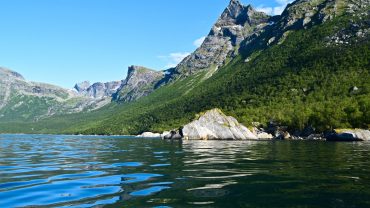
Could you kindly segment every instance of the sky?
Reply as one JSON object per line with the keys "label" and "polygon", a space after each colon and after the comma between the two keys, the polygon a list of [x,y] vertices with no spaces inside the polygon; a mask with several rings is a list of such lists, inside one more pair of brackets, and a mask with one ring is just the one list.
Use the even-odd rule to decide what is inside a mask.
{"label": "sky", "polygon": [[[158,70],[163,70],[176,65],[186,56],[197,48],[228,4],[230,0],[85,0],[0,0],[0,66],[8,68],[20,73],[28,80],[53,84],[67,88],[72,88],[75,83],[87,80],[91,82],[104,82],[125,79],[128,65],[139,65]],[[259,10],[272,14],[280,14],[289,0],[240,0],[244,4],[251,4]]]}

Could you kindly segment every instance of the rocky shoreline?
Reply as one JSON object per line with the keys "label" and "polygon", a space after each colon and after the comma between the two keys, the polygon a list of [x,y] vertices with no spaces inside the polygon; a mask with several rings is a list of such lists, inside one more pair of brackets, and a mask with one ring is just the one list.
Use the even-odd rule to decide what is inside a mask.
{"label": "rocky shoreline", "polygon": [[307,127],[301,131],[289,132],[287,126],[281,126],[271,121],[266,128],[263,128],[261,124],[257,123],[253,123],[252,129],[250,129],[240,123],[234,118],[230,116],[226,116],[220,109],[212,109],[196,117],[198,118],[186,125],[178,129],[161,133],[156,133],[146,132],[136,137],[147,138],[160,138],[168,140],[178,140],[182,139],[187,140],[252,140],[256,141],[287,140],[306,140],[329,141],[344,141],[348,142],[355,141],[370,141],[370,131],[363,129],[348,129],[334,130],[330,132],[318,133],[315,130],[312,126]]}

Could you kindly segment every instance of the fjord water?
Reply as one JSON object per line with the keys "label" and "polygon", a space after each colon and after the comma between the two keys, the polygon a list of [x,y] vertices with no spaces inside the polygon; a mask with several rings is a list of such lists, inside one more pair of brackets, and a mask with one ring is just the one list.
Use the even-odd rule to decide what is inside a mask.
{"label": "fjord water", "polygon": [[47,136],[43,135],[0,135],[0,208],[11,207],[127,207],[370,207],[370,143],[285,142],[217,141],[193,141],[173,142],[156,139],[141,139],[118,137]]}

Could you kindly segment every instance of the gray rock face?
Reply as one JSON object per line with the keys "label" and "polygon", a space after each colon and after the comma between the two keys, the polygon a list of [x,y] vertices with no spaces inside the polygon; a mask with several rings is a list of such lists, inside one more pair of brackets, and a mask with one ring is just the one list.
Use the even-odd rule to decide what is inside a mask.
{"label": "gray rock face", "polygon": [[87,90],[91,85],[89,81],[83,81],[85,82],[78,83],[74,86],[74,90],[75,88],[78,93],[83,93],[81,92],[87,91]]}
{"label": "gray rock face", "polygon": [[231,0],[229,5],[222,14],[221,16],[213,27],[203,43],[196,51],[186,58],[176,67],[175,72],[181,76],[185,76],[196,73],[200,71],[208,69],[212,67],[216,68],[223,65],[228,57],[233,57],[238,53],[237,46],[247,37],[253,34],[267,24],[269,16],[261,12],[256,11],[250,6],[245,6],[240,3],[239,0]]}
{"label": "gray rock face", "polygon": [[258,140],[257,136],[252,133],[249,129],[238,122],[235,118],[228,116],[224,114],[218,109],[215,109],[208,111],[198,119],[184,126],[182,130],[183,135],[185,139],[194,140],[248,140]]}
{"label": "gray rock face", "polygon": [[[291,31],[302,29],[306,29],[316,25],[318,25],[331,20],[345,13],[350,14],[359,18],[368,18],[369,14],[368,11],[370,4],[370,0],[297,0],[287,6],[287,7],[281,15],[272,17],[270,20],[270,24],[265,26],[262,30],[265,31],[261,34],[247,37],[246,38],[241,45],[241,51],[254,51],[250,49],[261,48],[265,48],[277,44],[281,44],[287,37]],[[328,40],[337,44],[348,44],[348,34],[342,33],[336,36],[330,37]],[[360,28],[354,32],[354,36],[358,31],[360,36],[363,36],[364,32],[368,33],[366,29]]]}
{"label": "gray rock face", "polygon": [[112,97],[113,94],[117,92],[122,83],[122,81],[116,81],[104,83],[98,82],[90,86],[90,82],[86,81],[75,85],[74,89],[75,88],[77,92],[81,95],[87,96],[91,98],[100,99],[105,98]]}
{"label": "gray rock face", "polygon": [[126,79],[122,83],[117,91],[115,96],[115,100],[122,102],[128,102],[136,100],[140,98],[148,95],[153,92],[157,83],[164,77],[164,73],[159,71],[152,70],[144,67],[138,66],[131,66],[128,70],[128,74]]}

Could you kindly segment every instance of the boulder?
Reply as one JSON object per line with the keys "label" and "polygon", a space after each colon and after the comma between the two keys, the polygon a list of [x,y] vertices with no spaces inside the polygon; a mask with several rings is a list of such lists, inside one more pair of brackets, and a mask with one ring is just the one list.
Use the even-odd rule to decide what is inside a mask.
{"label": "boulder", "polygon": [[270,121],[267,127],[266,132],[267,133],[272,135],[275,139],[282,140],[287,140],[291,139],[291,136],[287,129],[289,128],[286,126],[282,126],[279,124],[273,121]]}
{"label": "boulder", "polygon": [[163,137],[163,139],[168,140],[181,140],[183,137],[181,130],[177,131],[173,130]]}
{"label": "boulder", "polygon": [[265,131],[265,130],[261,128],[262,129],[260,129],[256,127],[254,127],[253,130],[253,134],[255,134],[256,135],[258,139],[263,140],[269,140],[274,139],[274,136],[273,135],[266,132]]}
{"label": "boulder", "polygon": [[249,129],[238,122],[235,118],[225,115],[221,110],[217,109],[212,109],[214,110],[207,111],[196,120],[184,126],[182,130],[183,135],[185,139],[192,140],[258,140],[258,137],[252,133]]}
{"label": "boulder", "polygon": [[326,136],[327,141],[370,141],[370,132],[369,130],[359,129],[346,129],[342,130],[336,130],[332,133],[327,135]]}
{"label": "boulder", "polygon": [[171,133],[170,131],[165,131],[161,134],[161,138],[164,139],[165,136]]}
{"label": "boulder", "polygon": [[143,134],[137,136],[137,137],[144,138],[161,138],[161,134],[157,133],[147,132],[146,132],[142,133]]}

